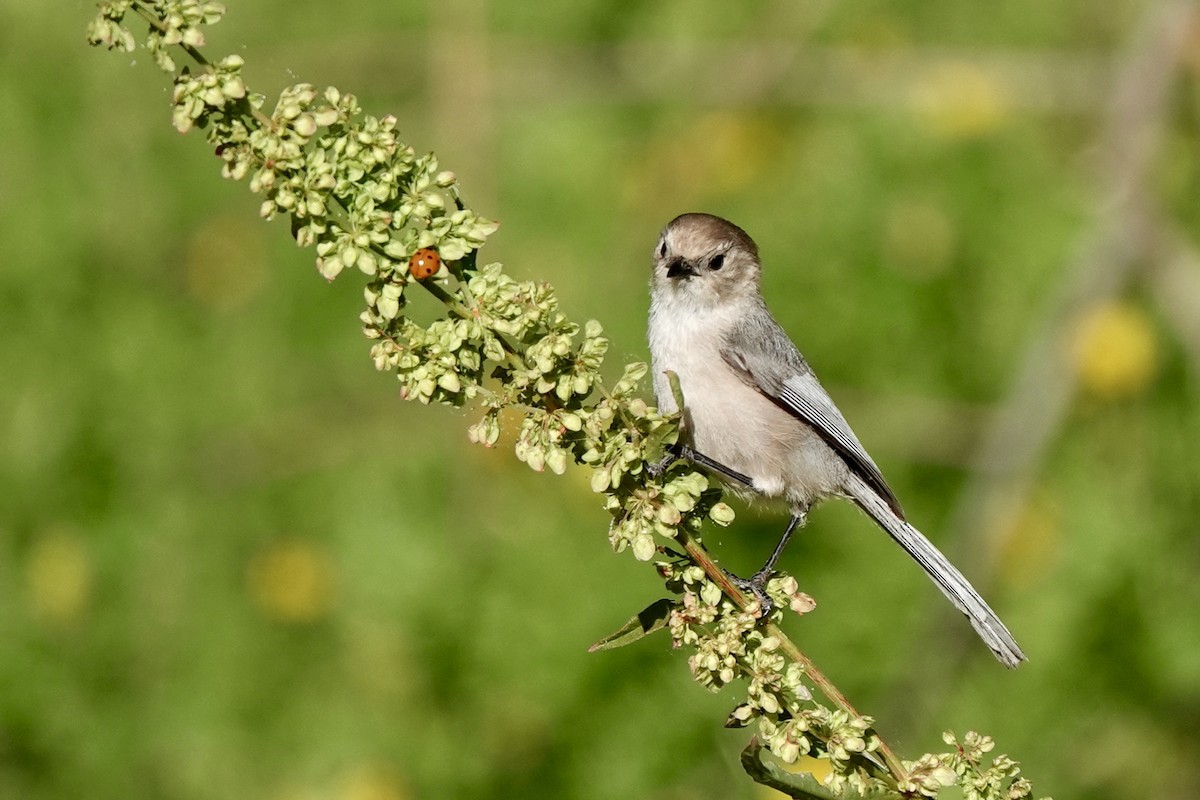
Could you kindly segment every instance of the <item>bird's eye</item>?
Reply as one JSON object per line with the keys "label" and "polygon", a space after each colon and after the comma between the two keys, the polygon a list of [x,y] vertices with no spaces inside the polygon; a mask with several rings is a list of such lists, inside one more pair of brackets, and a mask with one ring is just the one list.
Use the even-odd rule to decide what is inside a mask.
{"label": "bird's eye", "polygon": [[725,253],[719,253],[711,258],[708,264],[709,268],[715,271],[721,269],[724,264],[725,258]]}
{"label": "bird's eye", "polygon": [[656,254],[658,259],[663,259],[666,255],[666,244],[665,239],[660,241],[657,250]]}

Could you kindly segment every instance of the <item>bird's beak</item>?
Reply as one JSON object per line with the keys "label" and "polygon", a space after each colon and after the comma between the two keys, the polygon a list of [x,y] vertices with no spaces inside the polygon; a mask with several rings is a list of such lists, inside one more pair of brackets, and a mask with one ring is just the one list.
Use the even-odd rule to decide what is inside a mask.
{"label": "bird's beak", "polygon": [[681,276],[689,277],[697,274],[695,268],[688,262],[682,258],[676,257],[667,263],[667,271],[666,273],[668,278],[675,278]]}

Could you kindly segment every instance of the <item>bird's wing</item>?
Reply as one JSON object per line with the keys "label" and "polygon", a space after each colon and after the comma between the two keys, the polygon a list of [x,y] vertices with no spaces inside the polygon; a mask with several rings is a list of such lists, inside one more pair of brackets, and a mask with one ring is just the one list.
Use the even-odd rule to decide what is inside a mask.
{"label": "bird's wing", "polygon": [[769,315],[751,315],[755,322],[744,321],[735,326],[725,338],[721,352],[723,358],[747,383],[815,430],[821,437],[867,485],[874,489],[899,518],[904,519],[904,514],[899,502],[874,463],[807,363],[782,329]]}

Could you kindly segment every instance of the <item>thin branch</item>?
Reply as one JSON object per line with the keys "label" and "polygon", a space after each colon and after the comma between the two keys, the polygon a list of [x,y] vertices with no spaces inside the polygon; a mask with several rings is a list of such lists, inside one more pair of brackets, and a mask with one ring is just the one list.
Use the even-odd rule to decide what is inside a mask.
{"label": "thin branch", "polygon": [[[766,626],[767,633],[780,641],[780,649],[804,668],[805,673],[824,696],[850,717],[855,718],[863,716],[806,654],[802,652],[777,625],[771,623]],[[746,612],[751,602],[730,579],[728,573],[715,563],[705,548],[681,528],[682,543],[688,555],[739,609]],[[879,752],[887,766],[887,773],[871,761],[866,762],[876,775],[894,784],[904,781],[907,774],[900,760],[880,735],[876,732],[879,743]]]}

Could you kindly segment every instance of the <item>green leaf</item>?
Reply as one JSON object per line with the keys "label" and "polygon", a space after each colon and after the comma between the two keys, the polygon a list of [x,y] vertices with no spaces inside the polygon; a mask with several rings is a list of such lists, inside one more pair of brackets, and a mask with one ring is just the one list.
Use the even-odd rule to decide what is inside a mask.
{"label": "green leaf", "polygon": [[589,652],[594,652],[614,649],[628,645],[666,626],[671,612],[678,605],[676,601],[664,598],[655,602],[642,611],[632,617],[616,631],[589,647]]}
{"label": "green leaf", "polygon": [[675,425],[665,424],[660,426],[646,436],[643,442],[643,459],[650,464],[657,464],[665,457],[668,447],[675,444],[679,437],[679,428]]}
{"label": "green leaf", "polygon": [[677,409],[682,411],[685,407],[683,394],[678,375],[673,371],[667,370],[666,374],[671,392],[675,401]]}

